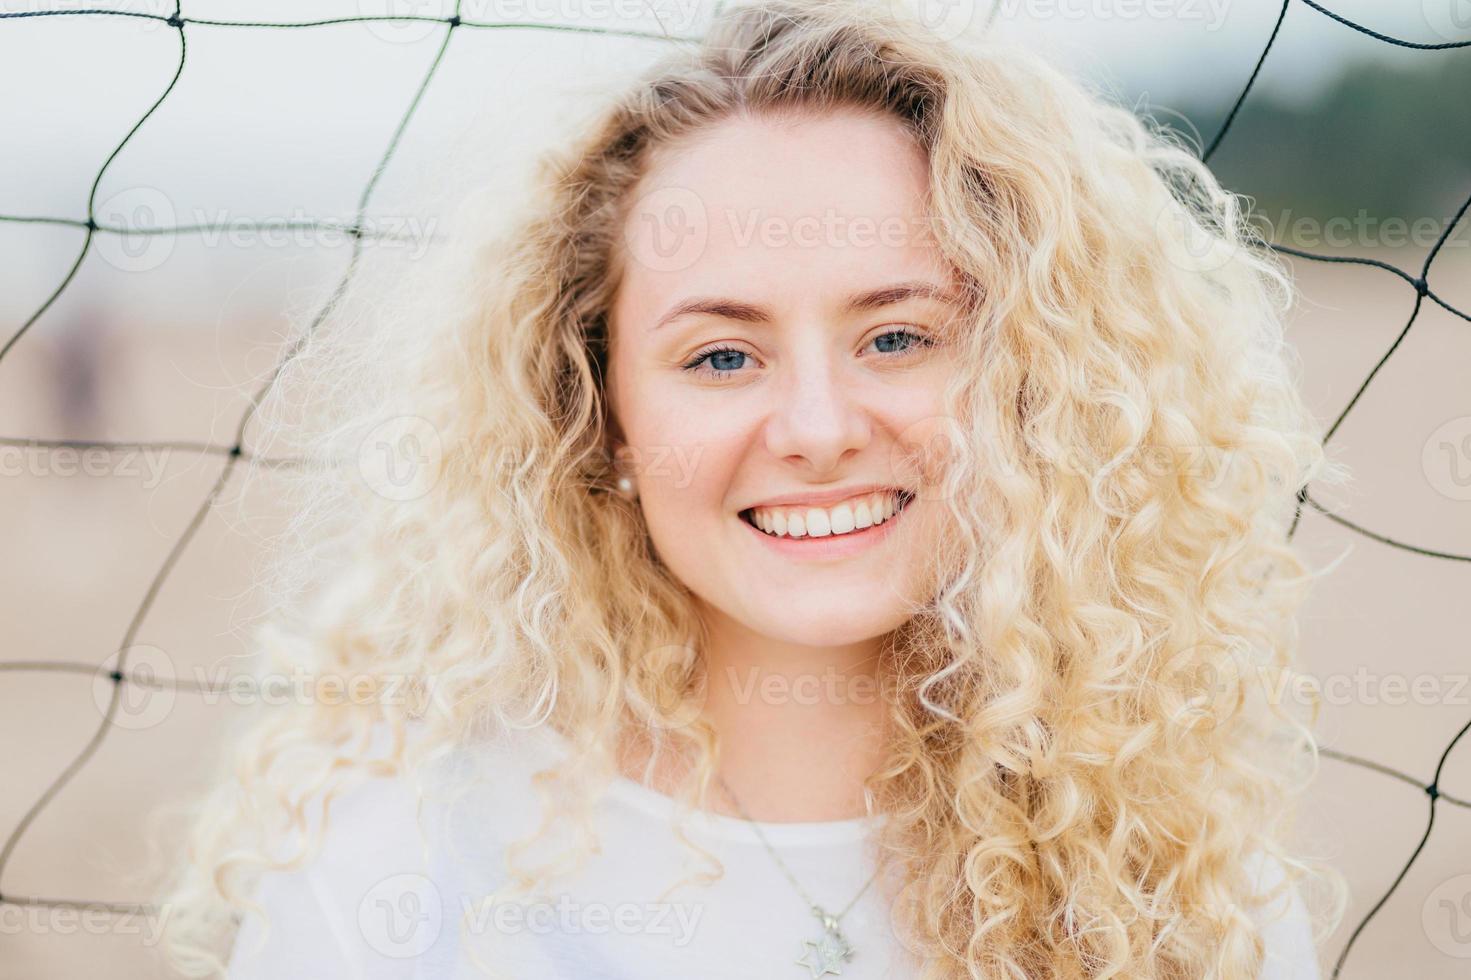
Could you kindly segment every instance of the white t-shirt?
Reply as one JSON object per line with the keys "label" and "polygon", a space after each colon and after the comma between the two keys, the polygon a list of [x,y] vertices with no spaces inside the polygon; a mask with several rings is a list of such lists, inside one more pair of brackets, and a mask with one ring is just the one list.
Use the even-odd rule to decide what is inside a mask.
{"label": "white t-shirt", "polygon": [[[530,777],[566,754],[569,745],[546,725],[461,749],[451,765],[469,787],[451,806],[432,793],[417,816],[415,790],[402,779],[371,779],[334,800],[323,850],[299,871],[263,873],[254,898],[271,915],[268,935],[256,914],[247,915],[237,935],[227,977],[233,980],[370,978],[374,980],[446,980],[487,976],[529,980],[801,979],[815,976],[820,954],[803,941],[821,939],[821,924],[745,820],[690,810],[684,833],[722,863],[725,873],[709,885],[687,879],[712,867],[672,834],[675,800],[621,776],[592,810],[602,849],[578,870],[552,880],[533,895],[508,894],[504,848],[539,827],[542,799]],[[882,880],[864,889],[875,867],[868,849],[874,817],[829,822],[761,823],[760,828],[807,894],[834,916],[854,901],[839,922],[854,954],[838,965],[844,980],[917,977],[920,965],[896,934]],[[1268,956],[1261,980],[1321,980],[1305,910],[1295,891],[1262,921]],[[529,855],[548,857],[567,845],[564,823]],[[1257,877],[1280,878],[1280,866],[1256,861]]]}

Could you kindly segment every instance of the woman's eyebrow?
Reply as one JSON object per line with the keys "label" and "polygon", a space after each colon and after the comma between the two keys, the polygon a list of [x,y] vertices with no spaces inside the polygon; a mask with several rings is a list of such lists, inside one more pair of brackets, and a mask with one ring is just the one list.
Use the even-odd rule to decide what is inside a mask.
{"label": "woman's eyebrow", "polygon": [[[852,295],[844,306],[845,313],[870,311],[916,298],[934,299],[951,304],[959,304],[959,299],[953,293],[934,283],[926,281],[910,281],[893,284]],[[658,320],[652,330],[657,330],[679,317],[692,314],[703,314],[750,323],[772,323],[776,316],[766,308],[737,300],[725,298],[694,298],[677,303]]]}

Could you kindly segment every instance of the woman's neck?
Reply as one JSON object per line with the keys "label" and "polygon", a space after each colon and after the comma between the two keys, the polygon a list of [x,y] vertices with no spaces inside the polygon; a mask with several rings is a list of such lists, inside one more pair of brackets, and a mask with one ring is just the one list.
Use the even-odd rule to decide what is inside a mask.
{"label": "woman's neck", "polygon": [[[885,662],[880,639],[844,647],[815,647],[784,644],[753,634],[725,618],[712,621],[702,653],[706,680],[702,717],[717,730],[721,747],[720,773],[753,819],[772,822],[834,821],[866,815],[862,782],[884,762],[889,716],[881,674]],[[619,767],[636,779],[647,759],[647,752],[625,745]],[[717,784],[709,805],[721,813],[737,814]],[[667,768],[655,777],[661,783],[678,781]]]}

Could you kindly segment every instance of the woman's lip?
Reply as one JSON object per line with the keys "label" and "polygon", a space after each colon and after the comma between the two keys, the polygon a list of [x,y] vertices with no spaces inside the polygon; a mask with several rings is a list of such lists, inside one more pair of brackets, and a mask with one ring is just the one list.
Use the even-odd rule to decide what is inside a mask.
{"label": "woman's lip", "polygon": [[827,507],[880,493],[893,493],[903,496],[913,495],[902,487],[876,484],[805,495],[777,498],[751,505],[746,510],[761,508],[783,508],[794,509],[802,507]]}
{"label": "woman's lip", "polygon": [[815,560],[844,558],[878,545],[889,536],[890,529],[902,519],[908,508],[907,503],[884,522],[862,530],[843,534],[795,538],[768,534],[738,515],[736,519],[765,544],[780,554],[797,559]]}

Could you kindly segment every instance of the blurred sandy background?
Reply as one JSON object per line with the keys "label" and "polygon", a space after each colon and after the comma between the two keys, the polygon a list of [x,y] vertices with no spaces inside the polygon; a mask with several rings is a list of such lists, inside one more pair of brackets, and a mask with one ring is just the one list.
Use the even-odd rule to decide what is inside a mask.
{"label": "blurred sandy background", "polygon": [[[345,268],[348,247],[203,245],[182,236],[157,266],[128,274],[126,252],[89,256],[73,287],[0,363],[0,438],[179,440],[227,446],[249,398],[277,360],[288,325],[284,311]],[[108,665],[150,583],[226,461],[184,449],[110,461],[104,474],[68,473],[56,455],[0,445],[0,533],[5,544],[0,583],[6,662]],[[1467,563],[1408,553],[1355,534],[1308,509],[1295,539],[1316,566],[1338,565],[1319,585],[1303,617],[1306,671],[1333,689],[1320,729],[1325,744],[1428,782],[1444,747],[1471,718],[1471,654],[1465,617]],[[219,133],[249,133],[236,158],[195,129],[197,158],[152,157],[156,181],[117,179],[104,192],[166,187],[182,221],[193,203],[234,201],[234,214],[348,214],[438,38],[371,39],[392,65],[326,92],[311,83],[342,78],[307,56],[292,91],[311,93],[294,141],[253,122],[286,116],[290,100],[256,102],[233,89],[227,114],[207,111],[225,76],[210,74],[209,44],[223,42],[203,30],[180,100],[198,103],[142,132],[139,138],[206,119]],[[1417,323],[1331,443],[1357,479],[1321,502],[1368,530],[1430,550],[1471,554],[1471,329],[1427,301]],[[153,807],[195,791],[224,724],[239,709],[229,698],[180,693],[134,707],[147,722],[113,727],[95,755],[18,839],[0,871],[0,896],[139,902],[144,817]],[[188,677],[220,680],[246,650],[236,629],[259,611],[250,583],[263,538],[280,520],[267,485],[240,497],[236,476],[166,581],[136,637],[135,669],[164,664]],[[1424,853],[1357,942],[1343,978],[1448,980],[1471,975],[1471,810],[1442,800]],[[1298,261],[1294,265],[1304,297],[1288,336],[1301,355],[1307,398],[1324,423],[1335,417],[1403,327],[1415,300],[1413,288],[1382,270]],[[1325,758],[1303,833],[1346,872],[1355,893],[1341,929],[1322,946],[1325,977],[1356,925],[1389,886],[1424,833],[1430,802],[1422,789],[1361,767]],[[0,807],[0,843],[97,732],[111,683],[72,670],[0,671],[0,738],[6,746]],[[43,914],[6,901],[0,907],[0,978],[161,977],[148,921]],[[132,100],[110,107],[107,125],[37,139],[67,165],[17,178],[13,157],[0,188],[0,215],[77,214],[100,160],[168,80],[177,43],[162,29],[134,42],[157,46]],[[0,222],[1,336],[8,338],[60,283],[82,239],[78,230]],[[449,83],[425,103],[424,128],[485,148],[487,171],[514,187],[519,165],[496,127],[464,125],[467,113],[491,112],[525,135],[520,153],[545,136],[532,109],[478,97],[472,108],[455,96],[486,88]],[[1212,51],[1237,51],[1210,84],[1232,90],[1270,27],[1277,3],[1236,5],[1232,33],[1199,38]],[[532,57],[505,35],[488,45],[478,71],[531,73],[527,90],[602,49],[585,39],[562,43],[555,57]],[[1219,161],[1239,182],[1283,206],[1291,192],[1251,183],[1252,162],[1280,143],[1269,111],[1258,124],[1246,113]],[[1462,228],[1429,277],[1447,301],[1471,310],[1471,237]],[[1388,247],[1377,233],[1347,249],[1417,272],[1425,243]],[[1441,791],[1471,801],[1471,737],[1445,762]],[[390,212],[414,184],[415,164],[406,162],[385,174],[380,197]],[[1295,82],[1292,47],[1338,56],[1340,48],[1312,48],[1313,33],[1283,35],[1282,85]],[[0,21],[0,57],[57,36],[32,25],[21,39]],[[1362,204],[1381,214],[1447,214],[1385,196]],[[264,209],[252,195],[228,191],[264,174],[281,190]],[[1099,49],[1122,63],[1131,50],[1114,22]],[[1423,181],[1416,170],[1378,182],[1390,195]],[[65,86],[34,95],[66,119]],[[349,133],[367,149],[350,156],[336,135]],[[118,60],[113,76],[132,85],[138,72]],[[76,26],[102,39],[121,27]],[[1372,7],[1343,3],[1343,13],[1372,16]],[[314,124],[326,129],[318,143],[304,137]],[[1338,145],[1341,168],[1360,166]],[[178,191],[192,173],[213,177]],[[432,157],[406,143],[409,161]],[[1326,167],[1323,183],[1350,179]],[[1196,97],[1182,79],[1179,100]]]}

